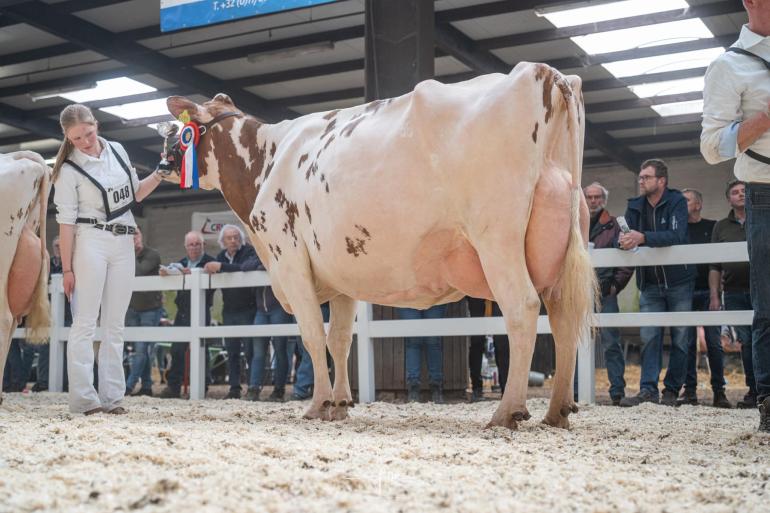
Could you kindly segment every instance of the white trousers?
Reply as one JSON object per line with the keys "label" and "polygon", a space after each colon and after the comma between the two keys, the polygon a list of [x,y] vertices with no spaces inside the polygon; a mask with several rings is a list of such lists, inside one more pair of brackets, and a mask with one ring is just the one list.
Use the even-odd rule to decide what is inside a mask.
{"label": "white trousers", "polygon": [[[117,235],[85,225],[78,225],[76,232],[73,262],[75,285],[72,304],[73,322],[69,335],[67,350],[67,366],[69,382],[69,404],[71,413],[81,413],[100,407],[110,410],[120,405],[125,393],[125,378],[122,364],[123,356],[123,335],[126,312],[132,295],[132,281],[135,274],[135,256],[132,235]],[[93,345],[100,308],[101,310],[100,324],[103,333],[98,356],[98,395],[93,385],[94,350]]]}

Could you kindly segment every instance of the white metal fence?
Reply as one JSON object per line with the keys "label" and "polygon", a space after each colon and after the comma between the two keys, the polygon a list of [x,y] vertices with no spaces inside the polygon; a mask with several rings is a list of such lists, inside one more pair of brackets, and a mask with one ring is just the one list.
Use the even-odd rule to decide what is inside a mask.
{"label": "white metal fence", "polygon": [[[207,289],[269,285],[268,274],[262,271],[208,275],[195,268],[191,275],[160,277],[138,277],[133,280],[134,291],[188,289],[191,293],[191,327],[126,327],[125,340],[133,341],[186,342],[190,344],[190,399],[203,400],[205,368],[203,338],[300,335],[297,324],[205,327],[205,293]],[[457,336],[506,334],[503,317],[477,318],[453,318],[429,320],[373,320],[371,304],[359,302],[354,330],[357,335],[359,394],[359,402],[375,401],[374,370],[374,338],[417,336]],[[593,267],[602,267],[741,262],[748,261],[746,242],[650,248],[643,247],[634,253],[613,249],[591,250]],[[720,311],[716,312],[677,312],[598,314],[596,325],[602,327],[647,326],[751,325],[753,311]],[[64,298],[61,275],[53,275],[50,289],[52,314],[49,378],[49,390],[61,392],[63,380],[63,342],[67,340],[69,329],[64,326]],[[581,402],[593,403],[595,399],[595,343],[587,343],[580,346],[578,354],[578,395]],[[538,318],[538,333],[551,333],[546,315]],[[15,337],[23,338],[23,330],[16,330]],[[96,340],[102,335],[97,329]]]}

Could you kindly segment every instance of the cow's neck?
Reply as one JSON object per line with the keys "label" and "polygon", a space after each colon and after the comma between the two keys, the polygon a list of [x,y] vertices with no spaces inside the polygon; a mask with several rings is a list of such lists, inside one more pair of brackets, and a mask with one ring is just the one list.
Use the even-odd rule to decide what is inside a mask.
{"label": "cow's neck", "polygon": [[245,226],[249,226],[249,216],[253,207],[259,189],[266,175],[269,171],[267,142],[260,132],[266,129],[269,125],[263,124],[252,118],[236,119],[229,130],[225,129],[223,134],[216,143],[215,154],[217,158],[219,175],[219,187],[227,203]]}

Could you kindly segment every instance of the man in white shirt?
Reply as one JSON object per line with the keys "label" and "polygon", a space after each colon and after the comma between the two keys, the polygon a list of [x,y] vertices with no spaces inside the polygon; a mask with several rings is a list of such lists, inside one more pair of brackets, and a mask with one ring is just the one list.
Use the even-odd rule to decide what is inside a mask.
{"label": "man in white shirt", "polygon": [[770,115],[767,111],[770,107],[770,0],[743,0],[750,22],[742,28],[738,41],[710,65],[705,77],[703,123],[701,139],[701,151],[705,159],[712,164],[736,158],[734,172],[737,178],[746,182],[746,233],[751,266],[750,283],[754,319],[752,324],[754,369],[760,415],[759,431],[770,432],[770,274],[767,257],[770,252]]}

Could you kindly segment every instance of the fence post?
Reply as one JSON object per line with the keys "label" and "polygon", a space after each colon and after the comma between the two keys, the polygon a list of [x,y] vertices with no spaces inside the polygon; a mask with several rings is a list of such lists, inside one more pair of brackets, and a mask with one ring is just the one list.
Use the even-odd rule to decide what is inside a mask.
{"label": "fence post", "polygon": [[375,401],[375,384],[374,349],[373,340],[370,336],[370,328],[369,324],[373,317],[373,309],[370,303],[359,301],[357,307],[357,330],[358,382],[359,403],[370,403]]}
{"label": "fence post", "polygon": [[53,392],[62,392],[63,388],[64,364],[64,350],[61,338],[61,332],[64,327],[65,311],[65,300],[63,288],[63,274],[52,274],[49,288],[51,307],[51,321],[49,341],[49,390]]}
{"label": "fence post", "polygon": [[205,326],[206,317],[205,313],[206,303],[205,299],[204,276],[200,268],[192,268],[189,283],[190,287],[191,305],[190,323],[191,331],[191,336],[189,344],[190,354],[190,400],[202,400],[205,396],[205,366],[206,350],[204,341],[199,335],[199,329]]}
{"label": "fence post", "polygon": [[582,403],[595,404],[595,341],[591,335],[591,329],[584,331],[578,343],[578,356],[577,360],[578,384],[578,400]]}

